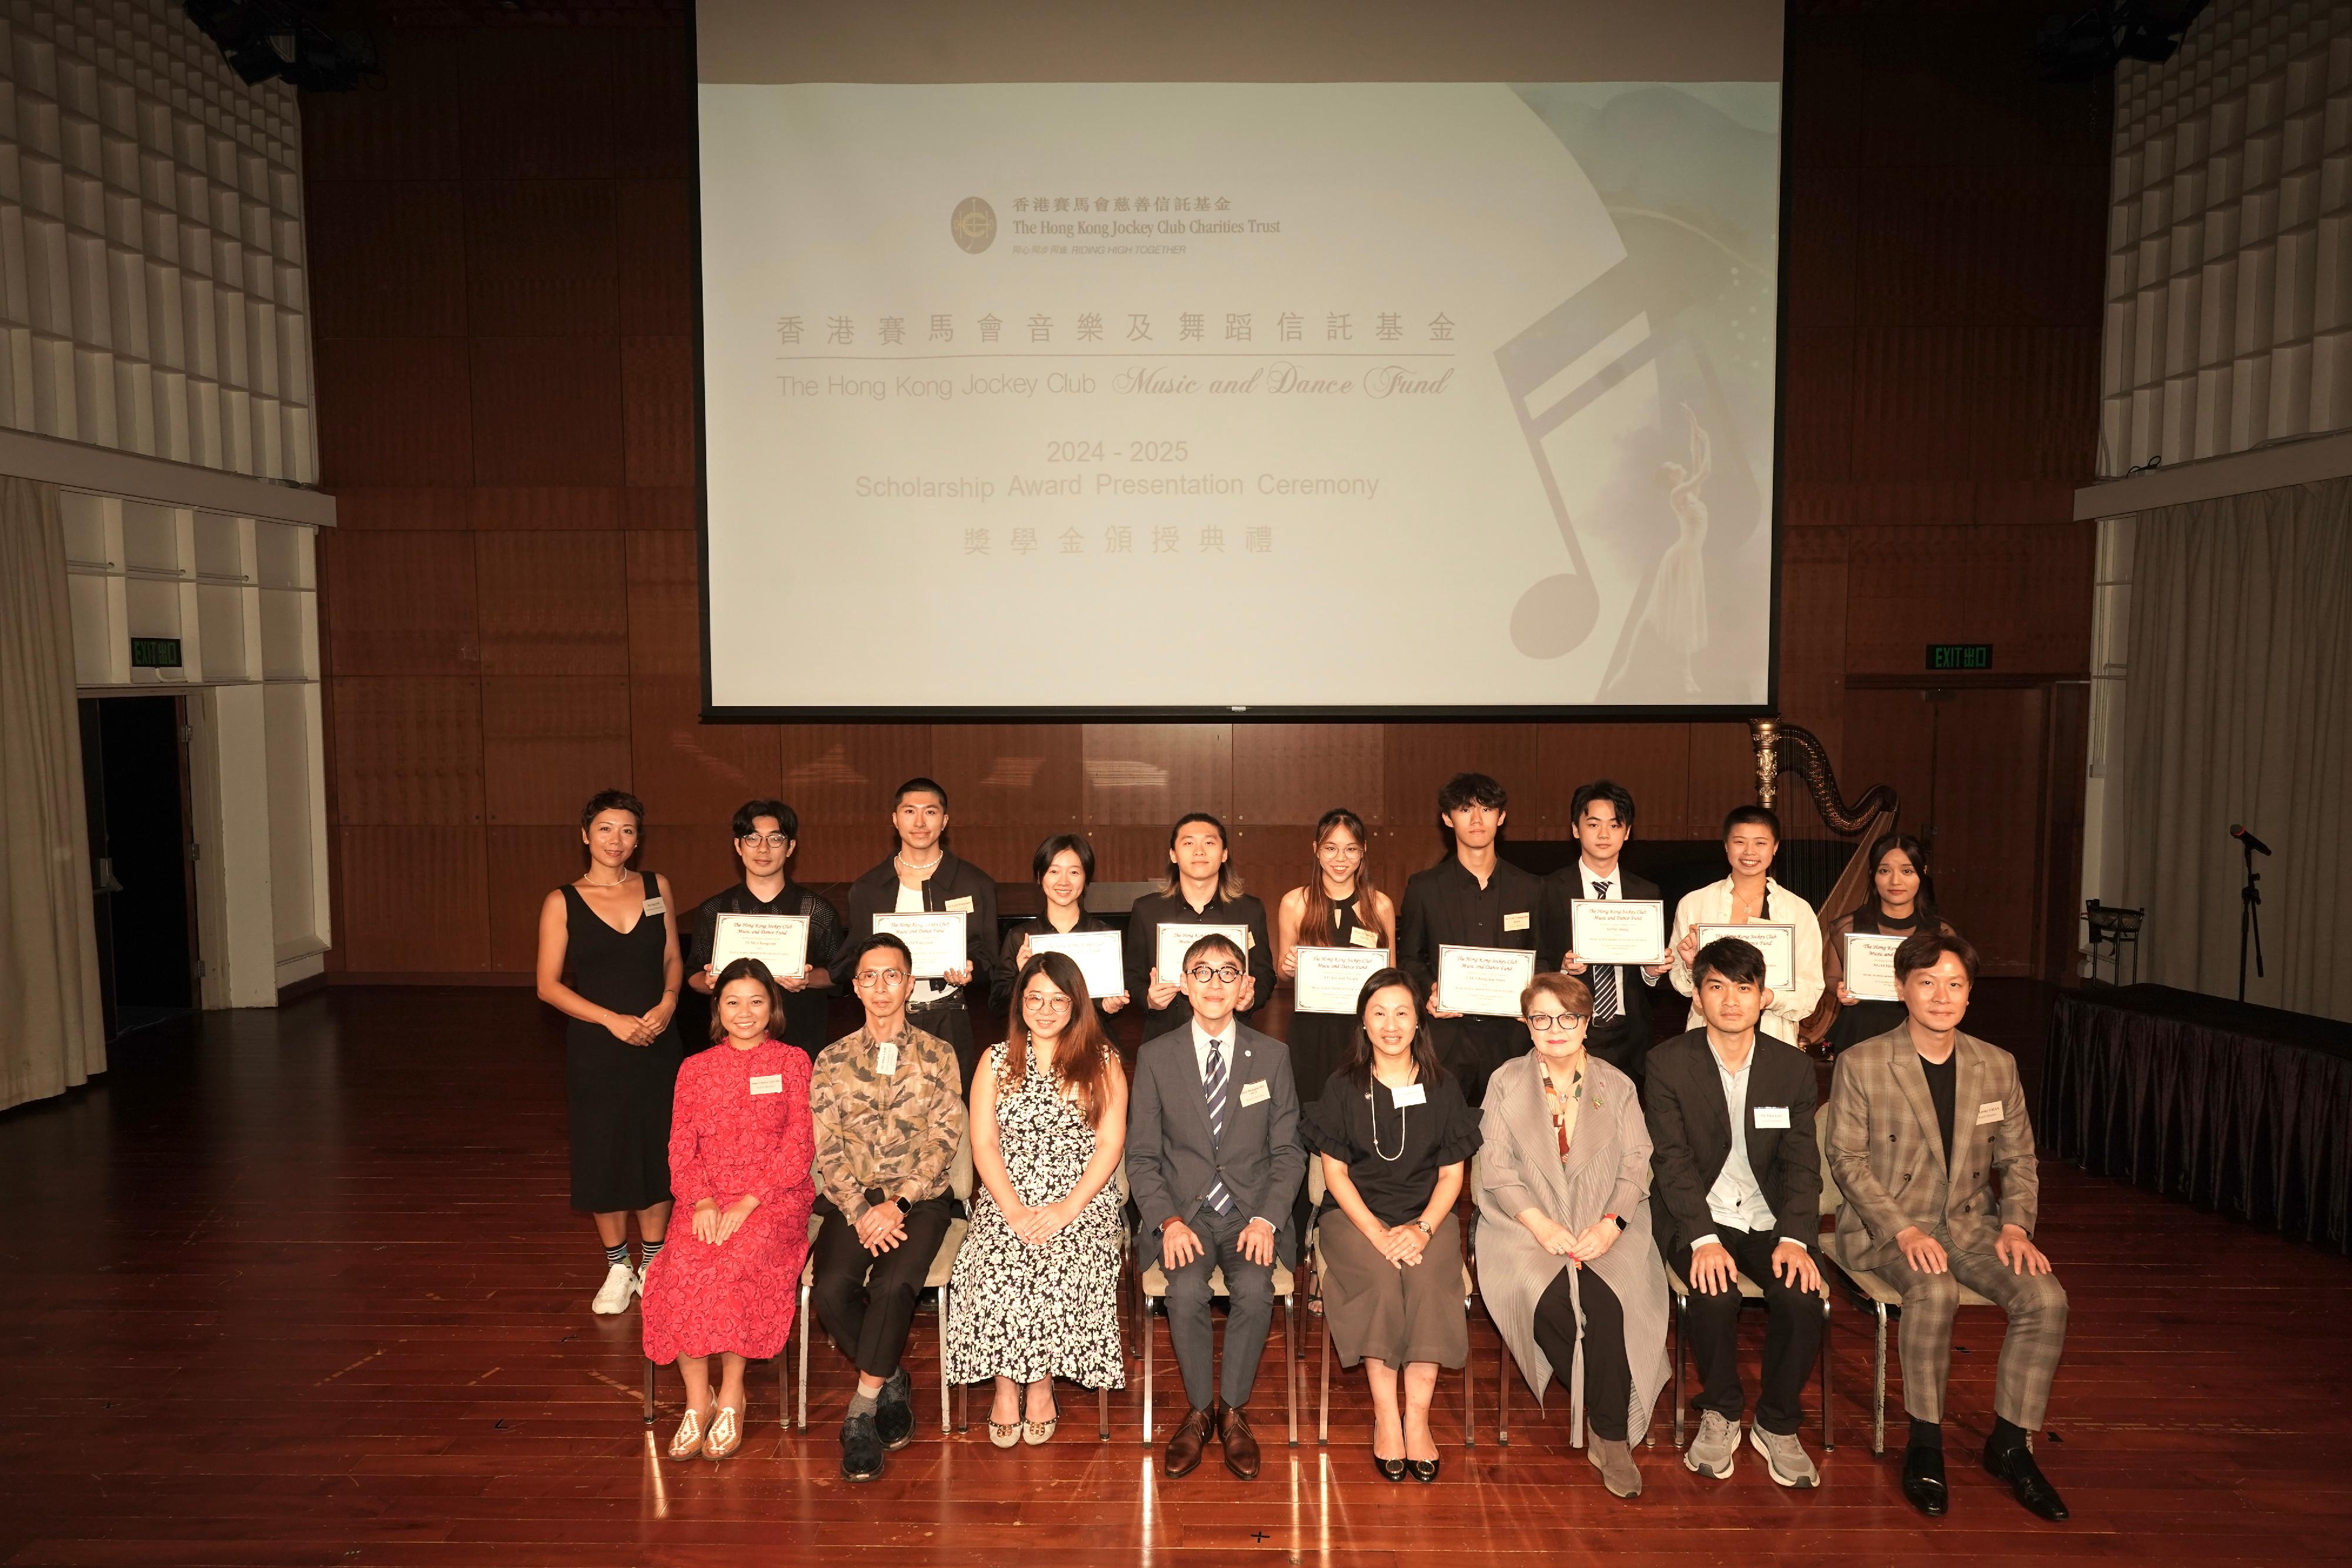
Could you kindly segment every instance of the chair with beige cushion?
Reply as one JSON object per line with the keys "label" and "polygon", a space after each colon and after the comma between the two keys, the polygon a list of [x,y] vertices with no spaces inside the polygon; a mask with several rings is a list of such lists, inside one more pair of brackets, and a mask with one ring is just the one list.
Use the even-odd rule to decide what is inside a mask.
{"label": "chair with beige cushion", "polygon": [[[1308,1154],[1307,1185],[1311,1215],[1307,1253],[1316,1277],[1323,1273],[1319,1208],[1326,1191],[1319,1155]],[[1328,1443],[1329,1392],[1334,1353],[1327,1316],[1323,1326],[1318,1437],[1318,1444]],[[1475,1405],[1472,1375],[1475,1354],[1465,1359],[1464,1380],[1463,1442],[1465,1448],[1475,1446]],[[1461,1269],[1466,1312],[1475,1299],[1475,1281],[1470,1264],[1466,1258]]]}
{"label": "chair with beige cushion", "polygon": [[[1154,1375],[1156,1349],[1150,1319],[1154,1302],[1164,1302],[1169,1284],[1155,1250],[1145,1252],[1150,1238],[1136,1237],[1134,1246],[1138,1291],[1137,1315],[1143,1363],[1143,1403],[1141,1443],[1148,1448],[1154,1442]],[[1294,1448],[1298,1444],[1296,1291],[1294,1272],[1277,1259],[1272,1269],[1272,1291],[1282,1304],[1284,1315],[1283,1360],[1288,1414],[1288,1444]],[[1221,1268],[1212,1268],[1208,1286],[1213,1298],[1223,1298],[1229,1294]],[[1124,1193],[1125,1167],[1122,1162],[1121,1177]]]}

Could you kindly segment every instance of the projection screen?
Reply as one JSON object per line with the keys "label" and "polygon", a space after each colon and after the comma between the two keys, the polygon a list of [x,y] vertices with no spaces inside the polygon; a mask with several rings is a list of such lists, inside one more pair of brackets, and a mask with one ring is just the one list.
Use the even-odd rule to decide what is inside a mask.
{"label": "projection screen", "polygon": [[1458,4],[862,5],[705,0],[697,6],[705,705],[711,716],[1753,715],[1776,697],[1781,7],[1751,0]]}

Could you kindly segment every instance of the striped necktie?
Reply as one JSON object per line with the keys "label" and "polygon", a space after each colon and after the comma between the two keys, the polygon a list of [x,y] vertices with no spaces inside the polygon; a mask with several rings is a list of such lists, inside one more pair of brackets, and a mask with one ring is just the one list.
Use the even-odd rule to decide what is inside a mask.
{"label": "striped necktie", "polygon": [[[1213,1144],[1221,1145],[1225,1126],[1227,1107],[1227,1074],[1221,1052],[1221,1040],[1213,1038],[1209,1041],[1203,1082],[1207,1117]],[[1213,1211],[1222,1215],[1229,1210],[1233,1204],[1223,1184],[1219,1180],[1208,1192],[1203,1203]]]}
{"label": "striped necktie", "polygon": [[[1613,965],[1594,965],[1591,969],[1594,1023],[1603,1023],[1614,1020],[1620,1014],[1618,967]],[[1606,881],[1597,881],[1592,883],[1596,898],[1606,900],[1611,883]]]}

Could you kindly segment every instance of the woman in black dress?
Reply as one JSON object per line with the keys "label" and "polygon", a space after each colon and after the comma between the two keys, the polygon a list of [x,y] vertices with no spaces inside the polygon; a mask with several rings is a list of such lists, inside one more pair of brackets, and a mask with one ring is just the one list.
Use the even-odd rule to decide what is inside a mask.
{"label": "woman in black dress", "polygon": [[[591,1307],[598,1314],[617,1314],[643,1292],[645,1270],[660,1250],[671,1208],[667,1150],[674,1088],[684,1052],[673,1019],[684,976],[676,918],[667,878],[629,870],[638,847],[644,808],[633,794],[610,789],[592,798],[582,813],[582,834],[591,862],[583,877],[548,894],[542,905],[536,967],[538,996],[568,1016],[566,1062],[572,1207],[593,1212],[608,1262],[608,1273]],[[625,1243],[629,1212],[637,1213],[641,1256],[632,1269]]]}
{"label": "woman in black dress", "polygon": [[1952,928],[1939,918],[1927,878],[1928,859],[1920,841],[1909,835],[1888,832],[1871,845],[1872,892],[1857,908],[1832,921],[1823,933],[1822,963],[1825,988],[1837,1001],[1825,1034],[1832,1054],[1892,1030],[1906,1020],[1906,1011],[1900,1001],[1859,1000],[1844,987],[1845,934],[1907,936],[1921,932],[1951,934]]}
{"label": "woman in black dress", "polygon": [[[1033,873],[1046,902],[1044,912],[1018,922],[1003,936],[1000,958],[992,976],[992,1000],[996,1008],[1006,1012],[1008,1020],[1016,1019],[1017,977],[1033,956],[1029,938],[1037,936],[1112,932],[1116,928],[1083,908],[1084,894],[1095,873],[1095,856],[1088,840],[1081,833],[1055,833],[1042,841],[1033,858]],[[1098,1018],[1106,1019],[1127,1006],[1128,995],[1121,990],[1093,998]]]}
{"label": "woman in black dress", "polygon": [[[1296,977],[1297,947],[1307,946],[1349,946],[1387,950],[1394,961],[1395,912],[1391,900],[1371,885],[1367,861],[1370,837],[1361,820],[1349,810],[1337,809],[1325,813],[1317,825],[1312,846],[1317,869],[1313,879],[1284,894],[1278,907],[1276,941],[1277,974],[1286,980]],[[1319,1085],[1348,1061],[1357,1025],[1354,1018],[1344,1014],[1293,1013],[1288,1039],[1295,1084],[1308,1088]]]}

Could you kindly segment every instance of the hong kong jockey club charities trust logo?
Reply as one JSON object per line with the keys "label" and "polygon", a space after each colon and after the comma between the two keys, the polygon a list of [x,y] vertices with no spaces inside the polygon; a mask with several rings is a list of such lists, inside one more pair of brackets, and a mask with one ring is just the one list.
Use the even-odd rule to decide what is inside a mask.
{"label": "hong kong jockey club charities trust logo", "polygon": [[979,254],[989,248],[997,232],[997,221],[993,210],[984,199],[973,195],[958,204],[951,215],[950,231],[955,243],[967,253]]}

